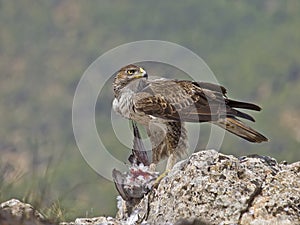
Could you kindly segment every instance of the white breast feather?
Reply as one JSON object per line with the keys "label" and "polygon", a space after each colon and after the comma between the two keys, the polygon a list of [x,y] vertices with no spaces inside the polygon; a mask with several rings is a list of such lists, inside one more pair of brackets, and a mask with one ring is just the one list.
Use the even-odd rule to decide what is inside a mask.
{"label": "white breast feather", "polygon": [[115,98],[113,102],[113,107],[114,111],[121,115],[122,116],[128,119],[130,119],[130,116],[133,103],[132,102],[132,95],[134,94],[133,92],[128,90],[128,91],[125,92],[121,94],[119,99]]}

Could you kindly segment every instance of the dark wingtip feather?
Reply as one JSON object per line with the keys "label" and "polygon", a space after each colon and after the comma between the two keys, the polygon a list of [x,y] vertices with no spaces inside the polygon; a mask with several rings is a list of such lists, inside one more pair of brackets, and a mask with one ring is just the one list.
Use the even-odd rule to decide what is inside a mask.
{"label": "dark wingtip feather", "polygon": [[228,106],[232,107],[233,108],[240,108],[252,110],[259,111],[261,111],[261,107],[255,104],[251,103],[237,101],[229,99],[226,102]]}
{"label": "dark wingtip feather", "polygon": [[147,166],[151,165],[150,164],[150,161],[147,154],[146,149],[142,141],[141,136],[138,129],[137,125],[136,125],[135,121],[131,120],[134,136],[132,152],[128,159],[129,160],[131,164],[135,163],[139,164],[142,163]]}
{"label": "dark wingtip feather", "polygon": [[236,110],[235,110],[237,118],[238,117],[243,118],[253,122],[255,122],[255,119],[250,115],[240,111]]}

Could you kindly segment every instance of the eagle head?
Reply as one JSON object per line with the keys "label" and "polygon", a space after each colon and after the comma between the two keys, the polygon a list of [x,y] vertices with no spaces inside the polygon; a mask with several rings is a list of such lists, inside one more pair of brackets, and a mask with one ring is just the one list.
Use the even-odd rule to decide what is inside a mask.
{"label": "eagle head", "polygon": [[143,78],[148,78],[147,72],[141,67],[136,66],[131,64],[132,65],[128,65],[120,69],[117,74],[113,83],[113,89],[116,97],[118,95],[121,89],[129,84],[133,81],[136,80]]}

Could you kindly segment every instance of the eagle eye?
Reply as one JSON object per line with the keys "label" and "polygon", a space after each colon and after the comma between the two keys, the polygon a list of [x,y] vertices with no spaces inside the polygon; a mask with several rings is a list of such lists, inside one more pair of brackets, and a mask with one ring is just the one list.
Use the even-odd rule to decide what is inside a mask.
{"label": "eagle eye", "polygon": [[135,73],[137,71],[134,69],[129,69],[128,71],[127,69],[127,74],[131,75]]}

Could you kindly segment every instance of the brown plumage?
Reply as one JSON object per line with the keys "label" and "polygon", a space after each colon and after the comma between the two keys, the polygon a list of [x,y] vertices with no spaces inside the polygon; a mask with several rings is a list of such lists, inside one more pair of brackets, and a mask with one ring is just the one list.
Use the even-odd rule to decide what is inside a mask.
{"label": "brown plumage", "polygon": [[152,160],[156,163],[166,156],[172,156],[177,157],[185,153],[187,148],[187,136],[184,122],[210,122],[219,126],[240,137],[252,142],[260,143],[269,140],[258,132],[241,122],[238,117],[252,121],[255,121],[253,117],[236,109],[238,108],[259,111],[262,109],[258,106],[251,103],[235,101],[227,98],[225,88],[216,84],[183,80],[160,79],[150,80],[146,72],[143,68],[133,65],[128,65],[119,71],[114,81],[113,86],[115,97],[113,104],[114,110],[126,118],[131,119],[145,126],[151,141],[153,148],[153,153]]}

